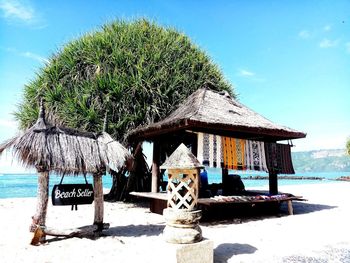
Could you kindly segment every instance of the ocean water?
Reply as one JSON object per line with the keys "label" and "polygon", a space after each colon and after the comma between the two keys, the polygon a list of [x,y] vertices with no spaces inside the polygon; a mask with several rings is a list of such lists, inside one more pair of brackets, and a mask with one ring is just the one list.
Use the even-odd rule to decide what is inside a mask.
{"label": "ocean water", "polygon": [[[37,191],[37,182],[38,178],[37,174],[0,174],[0,198],[13,198],[32,197],[36,197]],[[84,176],[65,176],[63,180],[63,184],[84,184],[85,182]],[[53,186],[60,183],[61,177],[54,174],[50,174],[49,185],[49,193],[51,194]],[[110,188],[112,184],[112,180],[111,176],[107,175],[103,177],[103,188]],[[93,180],[92,176],[86,175],[88,183],[92,184]]]}
{"label": "ocean water", "polygon": [[[304,180],[278,179],[278,185],[287,185],[310,184],[318,184],[325,183],[334,182],[334,180],[342,176],[350,176],[350,171],[348,172],[308,172],[300,173],[296,172],[296,174],[288,176],[312,177],[317,177],[326,178],[323,180],[309,180],[303,179]],[[222,180],[221,169],[207,168],[208,175],[208,179],[209,183],[220,183]],[[249,189],[249,187],[264,187],[268,188],[269,183],[267,179],[265,180],[258,180],[242,179],[246,189]],[[237,174],[242,177],[253,176],[268,176],[268,173],[255,171],[233,171],[229,174]],[[283,174],[280,175],[283,176]]]}
{"label": "ocean water", "polygon": [[[37,193],[37,174],[0,174],[0,198],[12,198],[35,197]],[[326,180],[279,180],[278,183],[280,185],[313,184],[328,183],[333,181],[333,180],[342,176],[350,176],[350,172],[329,172],[325,173],[319,172],[320,173],[311,172],[309,173],[298,173],[294,175],[298,176],[319,177],[324,177]],[[219,169],[207,168],[209,183],[221,183],[221,170]],[[268,180],[243,180],[246,189],[253,187],[266,187],[268,190]],[[63,182],[64,183],[85,183],[85,180],[83,176],[65,176]],[[241,175],[241,176],[258,175],[266,176],[267,174],[263,172],[243,171],[234,171],[233,173]],[[52,174],[50,175],[49,186],[50,188],[49,193],[51,193],[53,185],[58,184],[62,177]],[[103,188],[111,188],[112,183],[112,179],[110,175],[103,176]],[[90,183],[94,182],[92,176],[87,176],[87,181]]]}

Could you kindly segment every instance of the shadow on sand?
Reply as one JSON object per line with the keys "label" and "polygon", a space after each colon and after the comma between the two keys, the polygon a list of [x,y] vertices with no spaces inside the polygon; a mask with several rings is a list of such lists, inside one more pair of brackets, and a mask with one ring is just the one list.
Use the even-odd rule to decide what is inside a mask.
{"label": "shadow on sand", "polygon": [[[70,236],[62,237],[51,237],[46,239],[46,242],[49,243],[60,241],[76,237],[77,238],[85,238],[93,240],[109,236],[121,238],[122,237],[129,237],[152,236],[157,236],[162,233],[165,226],[164,224],[149,224],[145,225],[136,225],[118,226],[112,227],[108,229],[103,231],[101,234],[97,235]],[[124,241],[120,240],[122,243]]]}
{"label": "shadow on sand", "polygon": [[[269,219],[278,218],[282,217],[289,216],[288,211],[287,203],[283,203],[279,206],[266,206],[259,209],[237,209],[237,207],[230,208],[228,205],[226,209],[223,207],[219,207],[210,211],[204,211],[208,214],[201,220],[201,225],[207,226],[211,226],[219,224],[237,224],[246,223],[252,221],[257,221],[265,219]],[[293,201],[293,215],[299,215],[311,213],[329,209],[333,209],[337,206],[333,206],[318,204],[312,204],[307,202]]]}
{"label": "shadow on sand", "polygon": [[111,236],[126,237],[130,237],[151,236],[157,236],[161,234],[162,233],[165,226],[164,224],[149,224],[145,225],[136,225],[118,226],[112,227],[107,230],[103,232],[104,236]]}
{"label": "shadow on sand", "polygon": [[232,256],[242,254],[251,254],[255,253],[256,250],[257,252],[257,248],[248,244],[230,243],[224,243],[217,246],[214,250],[214,262],[217,263],[226,263]]}
{"label": "shadow on sand", "polygon": [[[220,224],[238,224],[265,219],[288,216],[288,210],[287,205],[284,203],[280,206],[279,211],[273,210],[271,211],[267,210],[261,211],[263,210],[255,211],[258,213],[230,213],[223,215],[222,211],[214,211],[218,213],[212,218],[205,220],[201,220],[201,225],[206,226],[210,226]],[[163,231],[166,224],[147,224],[143,225],[138,225],[116,226],[112,227],[107,230],[103,231],[102,235],[98,236],[84,236],[84,238],[95,239],[106,236],[125,237],[155,236],[159,236]],[[225,262],[234,255],[243,254],[254,253],[257,249],[247,244],[230,244],[226,243],[220,245],[215,249],[215,262]],[[313,204],[306,202],[293,201],[293,205],[294,215],[299,215],[316,212],[324,210],[337,208],[335,206],[324,205],[318,204]],[[54,237],[46,240],[49,243],[59,241],[71,238],[72,237]],[[221,254],[230,255],[231,256],[225,259]],[[219,261],[216,260],[217,256]]]}
{"label": "shadow on sand", "polygon": [[[294,215],[304,214],[316,212],[329,209],[333,209],[337,207],[338,206],[333,206],[318,204],[313,204],[306,202],[293,201],[293,207]],[[283,203],[280,208],[282,213],[284,213],[284,211],[287,215],[288,211],[287,204],[285,203]]]}

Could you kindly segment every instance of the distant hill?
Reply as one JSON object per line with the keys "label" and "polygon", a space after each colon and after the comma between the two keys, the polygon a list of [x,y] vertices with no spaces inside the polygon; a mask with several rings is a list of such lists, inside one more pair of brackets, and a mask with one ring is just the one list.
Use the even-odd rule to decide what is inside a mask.
{"label": "distant hill", "polygon": [[329,150],[319,150],[299,152],[292,152],[292,156],[293,162],[294,167],[297,172],[330,172],[334,171],[345,172],[350,172],[350,156],[346,155],[345,149],[331,149]]}

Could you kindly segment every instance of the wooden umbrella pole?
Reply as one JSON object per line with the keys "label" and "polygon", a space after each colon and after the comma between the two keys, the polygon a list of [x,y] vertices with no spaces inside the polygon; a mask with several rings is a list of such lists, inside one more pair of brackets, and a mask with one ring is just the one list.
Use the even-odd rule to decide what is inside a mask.
{"label": "wooden umbrella pole", "polygon": [[95,174],[93,175],[94,189],[94,205],[95,209],[94,220],[94,225],[98,225],[98,230],[96,231],[102,231],[103,227],[104,204],[103,193],[102,174]]}
{"label": "wooden umbrella pole", "polygon": [[49,172],[47,171],[39,171],[38,169],[38,178],[37,199],[37,203],[36,212],[34,216],[32,218],[32,223],[30,227],[30,231],[33,232],[36,230],[38,226],[45,226],[46,222],[46,218],[48,202],[49,179]]}

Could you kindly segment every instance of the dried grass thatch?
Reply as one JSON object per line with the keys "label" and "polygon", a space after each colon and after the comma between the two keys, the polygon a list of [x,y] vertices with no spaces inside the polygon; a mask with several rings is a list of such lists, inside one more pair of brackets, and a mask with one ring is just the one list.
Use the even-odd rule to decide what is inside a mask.
{"label": "dried grass thatch", "polygon": [[131,156],[127,150],[120,144],[112,139],[111,136],[104,132],[99,134],[84,132],[62,127],[53,126],[46,122],[43,104],[41,106],[39,117],[36,123],[22,134],[11,139],[0,146],[0,154],[6,149],[12,149],[13,153],[25,167],[34,167],[41,171],[53,171],[59,174],[84,174],[88,173],[92,174],[103,173],[106,169],[110,168],[117,171]]}
{"label": "dried grass thatch", "polygon": [[120,167],[122,167],[125,163],[125,162],[130,160],[133,158],[129,151],[118,142],[113,139],[107,132],[102,132],[97,138],[98,142],[103,145],[103,147],[104,155],[106,159],[104,162],[107,164],[106,167],[114,171],[118,171]]}
{"label": "dried grass thatch", "polygon": [[235,100],[226,92],[218,92],[205,88],[201,88],[188,97],[188,99],[175,111],[162,121],[143,127],[135,129],[129,133],[128,137],[133,140],[137,139],[140,140],[153,138],[158,135],[180,130],[186,130],[201,131],[214,134],[225,135],[233,135],[239,137],[274,141],[299,138],[304,138],[306,134],[287,127],[276,124],[267,119]]}

